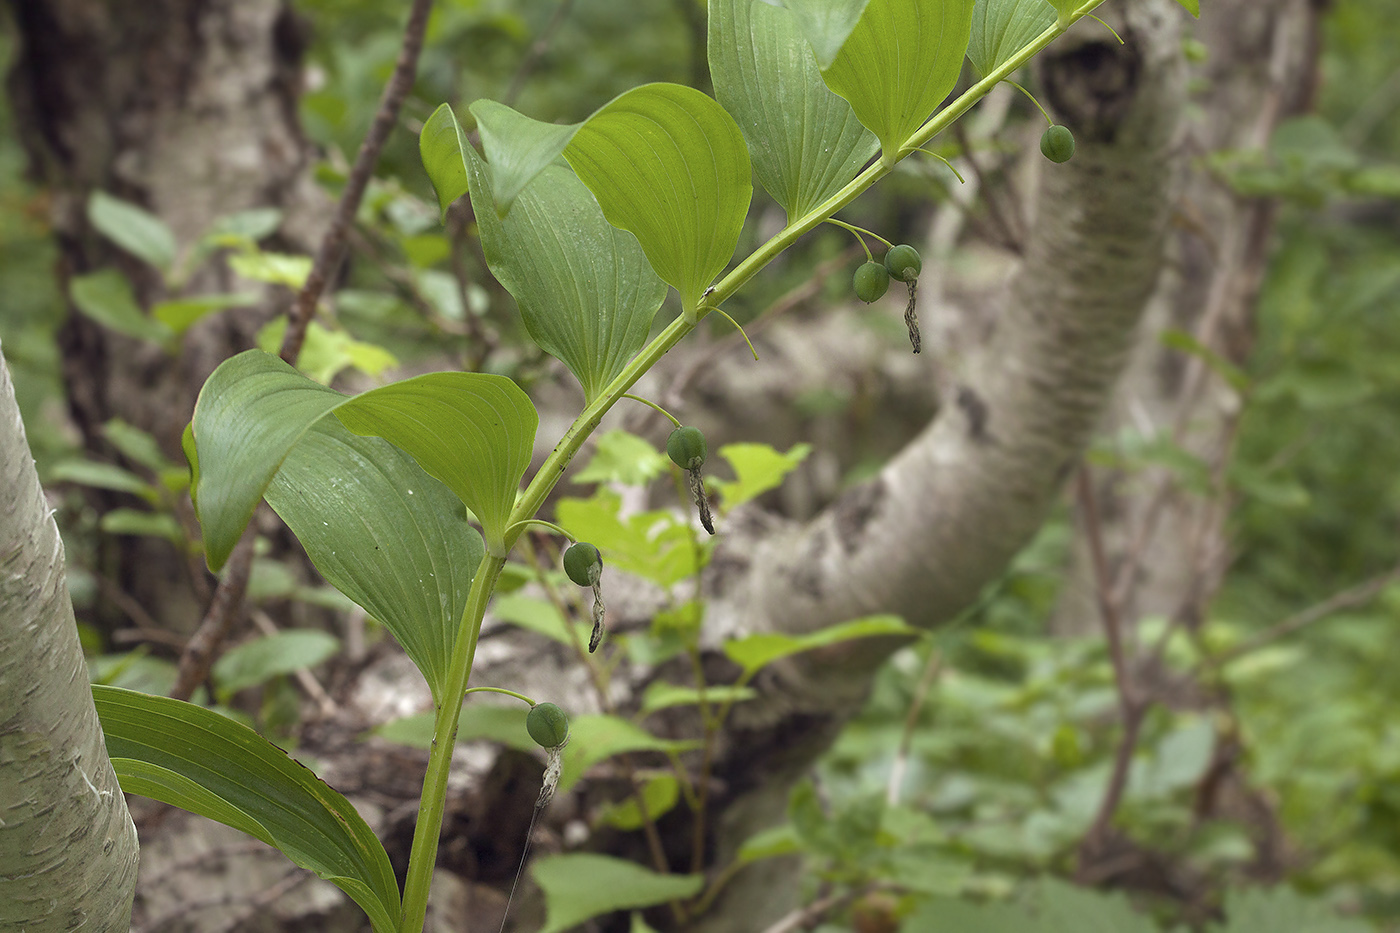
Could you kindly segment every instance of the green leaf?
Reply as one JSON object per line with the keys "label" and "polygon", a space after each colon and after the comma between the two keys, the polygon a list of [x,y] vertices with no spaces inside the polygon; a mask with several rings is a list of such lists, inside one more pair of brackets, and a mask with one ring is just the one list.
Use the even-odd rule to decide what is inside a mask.
{"label": "green leaf", "polygon": [[1177,2],[1195,18],[1199,18],[1200,15],[1199,0],[1177,0]]}
{"label": "green leaf", "polygon": [[99,523],[99,529],[109,534],[157,537],[167,540],[179,547],[183,548],[185,541],[184,531],[177,520],[171,515],[124,508],[117,508],[104,514]]}
{"label": "green leaf", "polygon": [[469,525],[461,502],[442,484],[426,474],[410,456],[381,438],[356,436],[332,418],[315,423],[291,452],[265,492],[268,502],[290,527],[323,577],[386,626],[424,675],[436,699],[440,699],[471,581],[485,552],[480,534]]}
{"label": "green leaf", "polygon": [[191,428],[197,456],[191,463],[198,468],[194,489],[209,567],[216,571],[222,567],[284,458],[313,422],[345,400],[344,396],[308,379],[278,358],[257,350],[246,351],[223,362],[204,384],[196,402]]}
{"label": "green leaf", "polygon": [[576,636],[571,636],[567,627],[569,623],[552,603],[546,600],[519,594],[509,594],[496,598],[491,607],[491,613],[496,619],[536,633],[567,646],[587,643],[592,627],[591,623],[573,623]]}
{"label": "green leaf", "polygon": [[141,496],[149,501],[155,498],[155,488],[137,476],[115,465],[82,459],[68,459],[55,464],[48,473],[48,482],[71,482],[92,487],[130,493]]}
{"label": "green leaf", "polygon": [[122,454],[137,463],[142,464],[157,473],[180,468],[165,456],[159,445],[150,434],[118,418],[108,419],[102,428],[102,436]]}
{"label": "green leaf", "polygon": [[[675,807],[679,800],[679,783],[674,775],[662,774],[647,781],[641,792],[646,805],[646,816],[655,821]],[[635,796],[629,796],[621,801],[606,807],[598,817],[599,821],[615,828],[630,831],[641,829],[645,822]]]}
{"label": "green leaf", "polygon": [[700,875],[662,875],[627,861],[594,854],[553,855],[533,863],[532,871],[546,898],[547,923],[539,933],[562,933],[591,918],[616,911],[643,907],[693,897],[703,888],[704,878]]}
{"label": "green leaf", "polygon": [[1225,910],[1229,924],[1209,926],[1210,933],[1274,933],[1285,930],[1291,933],[1371,933],[1373,926],[1361,920],[1340,917],[1327,905],[1319,900],[1304,898],[1288,887],[1279,887],[1267,890],[1252,888],[1230,888],[1225,894]]}
{"label": "green leaf", "polygon": [[87,209],[88,218],[95,228],[124,250],[164,272],[168,271],[174,263],[177,251],[174,234],[162,220],[139,206],[95,190],[88,200]]}
{"label": "green leaf", "polygon": [[70,292],[73,302],[82,313],[96,322],[121,334],[162,344],[168,344],[173,332],[164,324],[145,315],[137,303],[128,280],[116,269],[105,269],[88,275],[75,276],[70,283]]}
{"label": "green leaf", "polygon": [[[635,236],[608,223],[592,194],[567,166],[547,165],[519,195],[509,215],[502,221],[492,208],[486,177],[488,168],[470,147],[464,153],[471,179],[473,205],[487,263],[498,280],[515,297],[530,335],[540,347],[562,361],[579,380],[591,403],[647,342],[652,322],[666,294],[666,286],[651,268]],[[494,162],[489,171],[496,178],[498,171]]]}
{"label": "green leaf", "polygon": [[723,649],[726,655],[743,668],[746,676],[779,659],[794,654],[858,638],[885,636],[908,636],[919,634],[901,619],[891,615],[875,615],[843,623],[800,636],[777,634],[756,634],[724,643]]}
{"label": "green leaf", "polygon": [[294,290],[302,288],[312,268],[312,259],[306,256],[259,251],[229,256],[228,263],[233,272],[248,279],[283,285]]}
{"label": "green leaf", "polygon": [[605,715],[582,715],[570,721],[570,741],[565,750],[563,767],[558,790],[565,792],[572,788],[590,767],[620,753],[648,751],[674,753],[695,747],[698,743],[692,741],[666,740],[652,735],[633,723],[615,716]]}
{"label": "green leaf", "polygon": [[867,7],[868,0],[786,0],[786,6],[792,13],[801,32],[808,42],[819,66],[824,69],[834,61]]}
{"label": "green leaf", "polygon": [[[682,687],[661,681],[657,681],[648,686],[642,698],[641,714],[645,715],[663,709],[683,705],[699,705],[702,701],[701,691],[693,687]],[[758,692],[749,686],[715,685],[706,688],[703,694],[703,701],[711,705],[742,702],[756,697]]]}
{"label": "green leaf", "polygon": [[[878,141],[857,120],[849,104],[823,85],[819,68],[794,12],[759,0],[713,0],[709,4],[709,59],[717,99],[734,117],[746,140],[757,179],[784,209],[790,222],[808,212],[849,182],[878,150]],[[798,5],[806,16],[818,11],[841,14],[838,5]],[[855,25],[864,3],[855,4],[846,31]]]}
{"label": "green leaf", "polygon": [[1164,346],[1198,357],[1215,373],[1228,383],[1235,390],[1242,393],[1248,390],[1251,381],[1247,373],[1208,347],[1202,344],[1191,333],[1175,328],[1170,328],[1161,332],[1159,339]]}
{"label": "green leaf", "polygon": [[1081,888],[1048,877],[1041,880],[1039,894],[1039,929],[1047,932],[1073,929],[1077,933],[1157,933],[1156,925],[1149,919],[1133,910],[1122,893],[1109,894]]}
{"label": "green leaf", "polygon": [[275,233],[280,226],[284,215],[280,209],[271,207],[249,209],[217,218],[205,234],[205,238],[234,237],[251,243],[255,243]]}
{"label": "green leaf", "polygon": [[802,843],[794,826],[789,822],[757,832],[746,840],[740,847],[736,855],[737,860],[742,864],[746,864],[763,859],[793,854],[801,851]]}
{"label": "green leaf", "polygon": [[785,455],[766,444],[745,443],[725,445],[718,452],[733,466],[737,479],[733,482],[713,481],[722,498],[724,511],[728,511],[780,485],[788,473],[797,468],[813,448],[808,444],[796,444]]}
{"label": "green leaf", "polygon": [[[482,99],[471,104],[469,109],[476,120],[486,160],[490,166],[490,188],[498,217],[505,218],[516,198],[533,179],[559,158],[581,124],[557,125],[531,119],[498,102]],[[476,208],[478,218],[483,213]]]}
{"label": "green leaf", "polygon": [[893,158],[906,139],[920,127],[953,88],[957,80],[970,36],[973,0],[870,0],[861,18],[822,75],[828,87],[849,102],[860,121],[878,137],[886,158]]}
{"label": "green leaf", "polygon": [[214,294],[157,303],[151,310],[151,317],[169,328],[176,335],[182,334],[190,327],[208,315],[231,307],[252,305],[258,301],[257,295],[247,294]]}
{"label": "green leaf", "polygon": [[450,106],[446,102],[437,108],[424,125],[419,137],[420,158],[437,195],[440,209],[440,220],[444,219],[451,204],[468,191],[467,173],[462,154],[470,145]]}
{"label": "green leaf", "polygon": [[687,310],[698,308],[704,288],[726,267],[734,252],[752,195],[750,162],[743,138],[733,119],[713,99],[694,89],[672,84],[648,84],[626,92],[600,109],[581,126],[563,153],[575,171],[594,194],[609,222],[636,235],[652,266],[663,280],[676,287]]}
{"label": "green leaf", "polygon": [[576,484],[616,482],[633,486],[644,486],[667,470],[669,460],[648,441],[624,430],[616,429],[594,435],[595,449],[592,458],[572,479]]}
{"label": "green leaf", "polygon": [[[377,377],[390,367],[398,365],[398,360],[393,354],[378,345],[356,340],[344,331],[332,331],[314,320],[308,325],[296,366],[317,382],[327,385],[339,374],[349,368],[356,368],[370,376]],[[282,344],[288,323],[286,316],[277,316],[257,333],[257,345],[267,353],[276,353]]]}
{"label": "green leaf", "polygon": [[211,671],[216,682],[223,702],[238,691],[261,684],[274,677],[321,664],[339,651],[340,641],[329,633],[308,629],[294,629],[255,639],[228,650],[216,662]]}
{"label": "green leaf", "polygon": [[411,454],[424,470],[452,490],[482,523],[487,552],[504,557],[504,530],[521,481],[530,461],[539,416],[527,395],[506,376],[474,373],[431,373],[366,392],[342,404],[334,413],[355,434],[380,436]]}
{"label": "green leaf", "polygon": [[[468,703],[463,706],[459,719],[457,742],[482,740],[498,742],[509,747],[529,753],[537,752],[540,748],[530,737],[525,726],[527,711],[519,706],[499,705],[483,703]],[[375,728],[375,734],[390,741],[416,748],[431,749],[436,716],[431,711],[391,721]]]}
{"label": "green leaf", "polygon": [[697,555],[690,527],[669,511],[656,510],[632,514],[623,519],[620,514],[620,499],[614,492],[601,491],[589,499],[564,499],[556,507],[556,520],[579,540],[591,542],[603,552],[608,566],[644,577],[664,587],[673,585],[697,572],[702,555]]}
{"label": "green leaf", "polygon": [[103,686],[93,686],[94,698],[116,772],[124,790],[188,809],[244,831],[282,850],[292,861],[340,887],[368,913],[376,933],[393,933],[400,909],[399,889],[386,853],[372,831],[346,799],[255,732],[219,714],[187,703]]}
{"label": "green leaf", "polygon": [[1057,17],[1056,11],[1047,0],[974,0],[968,58],[983,77],[993,72],[1043,32],[1055,24]]}

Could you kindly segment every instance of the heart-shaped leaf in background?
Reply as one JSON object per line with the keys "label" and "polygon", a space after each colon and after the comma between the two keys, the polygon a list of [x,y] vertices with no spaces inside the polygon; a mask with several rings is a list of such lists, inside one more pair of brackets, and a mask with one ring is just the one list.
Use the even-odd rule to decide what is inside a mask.
{"label": "heart-shaped leaf in background", "polygon": [[581,382],[587,402],[591,402],[646,343],[654,316],[665,298],[667,287],[653,271],[635,236],[608,223],[592,194],[567,166],[548,166],[524,189],[503,221],[491,207],[486,166],[470,147],[464,153],[471,179],[472,197],[486,261],[495,276],[516,299],[529,334],[540,347],[564,362]]}
{"label": "heart-shaped leaf in background", "polygon": [[756,178],[786,211],[789,222],[807,213],[850,181],[878,150],[878,141],[855,117],[849,104],[826,88],[811,49],[792,11],[758,0],[711,0],[709,7],[709,59],[717,100],[733,115],[747,142]]}
{"label": "heart-shaped leaf in background", "polygon": [[600,109],[579,128],[563,155],[595,196],[609,222],[636,235],[649,261],[661,278],[679,290],[685,310],[698,309],[703,291],[731,260],[752,196],[750,161],[743,137],[731,116],[711,98],[691,88],[670,84],[648,84],[626,92]]}
{"label": "heart-shaped leaf in background", "polygon": [[506,217],[514,200],[534,178],[559,157],[581,124],[560,125],[546,123],[529,118],[501,103],[484,99],[471,104],[469,109],[476,119],[485,157],[490,166],[491,184],[498,216]]}
{"label": "heart-shaped leaf in background", "polygon": [[458,629],[473,577],[485,551],[480,534],[468,523],[463,505],[449,489],[425,473],[410,456],[381,438],[357,436],[331,417],[318,421],[291,451],[265,493],[268,502],[290,527],[323,577],[390,630],[424,675],[436,699],[440,701]]}
{"label": "heart-shaped leaf in background", "polygon": [[1056,11],[1047,0],[976,0],[973,11],[968,57],[980,75],[986,76],[994,71],[1048,28],[1056,24]]}
{"label": "heart-shaped leaf in background", "polygon": [[95,684],[92,691],[112,762],[123,790],[167,803],[230,825],[278,848],[297,865],[310,870],[344,890],[370,917],[375,933],[393,933],[400,913],[400,894],[393,870],[382,844],[349,801],[256,732],[220,714],[189,703]]}
{"label": "heart-shaped leaf in background", "polygon": [[859,120],[878,137],[886,158],[894,158],[899,146],[926,120],[955,86],[969,42],[973,0],[869,0],[862,16],[831,63],[823,68],[823,77],[830,89],[850,102]]}

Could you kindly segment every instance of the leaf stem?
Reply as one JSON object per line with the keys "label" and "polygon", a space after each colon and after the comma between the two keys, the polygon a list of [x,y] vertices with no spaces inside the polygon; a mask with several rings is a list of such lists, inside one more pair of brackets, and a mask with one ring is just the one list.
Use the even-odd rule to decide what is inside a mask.
{"label": "leaf stem", "polygon": [[491,692],[506,695],[520,700],[532,707],[536,706],[537,702],[531,698],[523,694],[503,688],[486,686],[468,688],[464,691],[464,695],[476,692]]}
{"label": "leaf stem", "polygon": [[1045,109],[1031,92],[1023,86],[1017,82],[1008,78],[1005,82],[1023,93],[1040,111],[1047,121],[1049,125],[1053,126],[1054,122]]}
{"label": "leaf stem", "polygon": [[525,518],[511,524],[506,530],[505,534],[507,535],[518,526],[520,526],[520,531],[524,531],[524,526],[533,524],[542,526],[551,530],[572,542],[576,543],[577,538],[558,525],[548,521],[536,518]]}
{"label": "leaf stem", "polygon": [[658,404],[642,397],[631,393],[623,393],[621,397],[635,401],[650,407],[664,416],[672,422],[676,428],[682,427],[682,423],[664,408]]}

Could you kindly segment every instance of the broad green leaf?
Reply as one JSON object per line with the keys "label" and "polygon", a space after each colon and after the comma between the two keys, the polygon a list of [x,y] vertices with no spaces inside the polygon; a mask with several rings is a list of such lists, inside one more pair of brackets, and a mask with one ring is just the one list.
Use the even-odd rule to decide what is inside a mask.
{"label": "broad green leaf", "polygon": [[368,913],[376,933],[393,933],[401,902],[393,870],[381,843],[349,802],[297,762],[250,729],[219,714],[188,703],[102,686],[93,686],[94,697],[116,773],[125,790],[182,807],[239,828],[276,847],[298,865],[339,886]]}
{"label": "broad green leaf", "polygon": [[248,294],[215,294],[161,302],[151,308],[151,317],[169,328],[176,335],[182,334],[190,327],[209,314],[232,307],[255,304],[258,299],[256,295]]}
{"label": "broad green leaf", "polygon": [[[807,213],[850,181],[878,150],[878,141],[858,122],[848,102],[829,91],[793,11],[759,0],[712,0],[709,5],[709,59],[717,100],[733,115],[745,138],[759,182],[785,210],[790,221]],[[845,33],[858,19],[863,3],[855,5]],[[821,5],[818,10],[841,13],[837,5]],[[803,4],[804,14],[815,9]]]}
{"label": "broad green leaf", "polygon": [[452,490],[482,523],[487,552],[504,557],[504,531],[524,474],[530,463],[539,416],[527,395],[506,376],[471,373],[431,373],[366,392],[347,401],[334,411],[339,420],[356,434],[380,436],[411,454],[424,470]]}
{"label": "broad green leaf", "polygon": [[649,84],[628,91],[601,108],[580,127],[563,153],[575,171],[594,194],[609,222],[635,234],[657,274],[679,291],[686,310],[698,308],[704,288],[726,267],[734,252],[752,195],[750,162],[743,138],[733,119],[713,99],[694,89],[672,84]]}
{"label": "broad green leaf", "polygon": [[1056,11],[1047,0],[975,0],[967,56],[980,75],[985,76],[994,71],[1057,21]]}
{"label": "broad green leaf", "polygon": [[1074,12],[1086,0],[1049,0],[1058,13],[1057,22],[1061,27],[1067,27]]}
{"label": "broad green leaf", "polygon": [[152,435],[118,418],[113,418],[104,423],[102,430],[103,437],[121,453],[133,461],[141,464],[156,472],[179,468],[175,463],[167,458]]}
{"label": "broad green leaf", "polygon": [[[491,206],[486,166],[471,148],[464,151],[471,180],[472,198],[485,257],[495,277],[516,299],[528,332],[540,347],[562,361],[579,380],[591,403],[647,342],[652,322],[667,292],[666,286],[653,271],[635,236],[608,223],[589,189],[566,166],[546,165],[516,199],[512,211],[502,221]],[[489,170],[493,178],[498,172],[493,162]]]}
{"label": "broad green leaf", "polygon": [[[313,320],[307,328],[304,341],[297,359],[297,367],[317,382],[327,385],[344,370],[354,368],[374,377],[379,377],[390,367],[398,365],[398,360],[393,354],[378,345],[356,340],[343,330],[331,330]],[[282,343],[288,323],[286,316],[278,316],[258,331],[257,345],[266,352],[275,354]]]}
{"label": "broad green leaf", "polygon": [[698,568],[696,549],[689,526],[668,511],[658,510],[630,514],[625,519],[620,516],[620,499],[610,491],[601,491],[589,499],[562,499],[556,507],[556,520],[577,539],[591,542],[603,552],[607,567],[612,567],[641,576],[664,587],[669,587],[694,574]]}
{"label": "broad green leaf", "polygon": [[248,350],[222,363],[205,383],[198,396],[191,425],[197,457],[190,463],[197,468],[195,491],[208,564],[215,571],[222,567],[284,458],[313,422],[345,400],[344,396],[307,378],[279,359],[259,350]]}
{"label": "broad green leaf", "polygon": [[292,530],[323,577],[387,627],[423,673],[435,697],[439,700],[472,580],[485,551],[480,535],[468,522],[461,502],[441,483],[424,473],[411,456],[381,438],[356,436],[334,419],[321,419],[300,439],[265,492],[267,500]]}
{"label": "broad green leaf", "polygon": [[[662,774],[647,781],[641,790],[646,806],[646,816],[655,821],[675,807],[679,800],[679,783],[673,774]],[[631,831],[641,829],[645,822],[641,808],[633,795],[605,808],[599,816],[599,821],[620,830]]]}
{"label": "broad green leaf", "polygon": [[90,197],[87,206],[88,218],[95,228],[124,250],[165,272],[173,265],[177,251],[175,238],[169,227],[157,217],[139,206],[96,190]]}
{"label": "broad green leaf", "polygon": [[280,226],[283,218],[282,210],[272,207],[250,209],[221,217],[213,222],[204,237],[235,237],[246,241],[255,243],[275,233]]}
{"label": "broad green leaf", "polygon": [[1049,877],[1041,879],[1039,894],[1039,929],[1045,931],[1073,930],[1077,933],[1157,933],[1157,926],[1150,919],[1136,912],[1121,893],[1107,893],[1080,888]]}
{"label": "broad green leaf", "polygon": [[673,900],[681,900],[697,895],[705,883],[702,875],[662,875],[631,862],[595,854],[569,854],[539,859],[532,865],[532,873],[545,894],[547,918],[541,933],[562,933],[591,918],[616,911],[645,907]]}
{"label": "broad green leaf", "polygon": [[1285,930],[1291,933],[1368,933],[1373,930],[1372,925],[1359,919],[1339,917],[1325,902],[1304,897],[1284,886],[1266,890],[1251,888],[1230,888],[1225,895],[1225,913],[1229,921],[1223,925],[1211,924],[1208,933],[1274,933]]}
{"label": "broad green leaf", "polygon": [[780,634],[757,634],[726,642],[723,647],[725,654],[742,667],[747,676],[782,657],[858,638],[897,635],[909,636],[919,634],[898,617],[889,615],[876,615],[846,622],[805,635],[795,636]]}
{"label": "broad green leaf", "polygon": [[633,723],[615,716],[605,715],[583,715],[572,719],[570,723],[570,741],[565,750],[563,767],[559,784],[561,793],[570,790],[590,767],[620,753],[647,751],[674,753],[696,746],[695,742],[662,739],[652,735]]}
{"label": "broad green leaf", "polygon": [[103,326],[122,334],[167,345],[173,333],[165,324],[146,316],[139,306],[127,278],[115,269],[105,269],[100,271],[75,277],[70,281],[70,293],[74,303],[82,313]]}
{"label": "broad green leaf", "polygon": [[[530,119],[502,103],[484,99],[471,104],[469,109],[476,120],[486,160],[489,164],[490,185],[498,218],[506,217],[515,199],[533,179],[559,158],[581,124],[558,125]],[[483,212],[474,205],[478,218]]]}
{"label": "broad green leaf", "polygon": [[491,613],[496,619],[537,633],[566,646],[588,643],[592,623],[574,622],[575,634],[571,636],[567,627],[570,623],[562,617],[558,609],[549,601],[516,593],[498,596],[491,605]]}
{"label": "broad green leaf", "polygon": [[869,0],[786,0],[786,6],[792,13],[801,32],[807,40],[820,67],[824,69],[834,61],[864,12]]}
{"label": "broad green leaf", "polygon": [[734,482],[715,481],[714,485],[721,495],[723,510],[728,511],[780,485],[788,473],[797,468],[811,451],[810,444],[797,444],[784,454],[765,444],[746,443],[726,445],[718,451],[731,465],[737,476]]}
{"label": "broad green leaf", "polygon": [[118,508],[103,514],[98,527],[104,532],[110,534],[156,537],[167,540],[179,547],[183,547],[185,540],[183,528],[171,514],[148,512],[125,508]]}
{"label": "broad green leaf", "polygon": [[318,665],[336,654],[341,646],[339,640],[326,632],[307,629],[293,629],[258,638],[232,648],[219,657],[211,670],[223,703],[235,692],[266,682],[274,677]]}
{"label": "broad green leaf", "polygon": [[1177,2],[1195,18],[1199,18],[1200,15],[1199,0],[1177,0]]}
{"label": "broad green leaf", "polygon": [[[460,742],[481,740],[494,741],[515,749],[529,753],[539,752],[539,747],[529,735],[525,725],[527,712],[522,706],[501,705],[469,702],[462,707],[456,739]],[[387,740],[412,747],[428,749],[432,746],[435,714],[426,712],[385,723],[374,730],[375,734]]]}
{"label": "broad green leaf", "polygon": [[444,218],[450,205],[469,190],[463,155],[470,145],[450,106],[445,103],[437,108],[424,125],[419,138],[420,157],[438,198],[440,210],[440,219]]}
{"label": "broad green leaf", "polygon": [[823,78],[832,91],[848,100],[860,121],[878,137],[886,158],[894,158],[900,145],[917,130],[952,90],[960,72],[970,35],[973,0],[870,0],[862,16],[831,63],[823,69]]}
{"label": "broad green leaf", "polygon": [[793,854],[801,851],[802,842],[794,826],[789,822],[757,832],[744,841],[736,855],[737,860],[743,864],[769,858]]}

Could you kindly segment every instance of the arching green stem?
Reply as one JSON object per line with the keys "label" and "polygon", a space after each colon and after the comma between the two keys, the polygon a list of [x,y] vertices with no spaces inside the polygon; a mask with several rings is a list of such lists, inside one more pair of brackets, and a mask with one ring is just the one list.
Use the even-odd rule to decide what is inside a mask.
{"label": "arching green stem", "polygon": [[845,229],[854,234],[865,252],[868,261],[873,261],[873,257],[864,240],[862,234],[867,235],[884,243],[887,248],[893,246],[889,241],[870,230],[833,218],[827,218],[825,222]]}
{"label": "arching green stem", "polygon": [[571,542],[576,542],[576,538],[567,531],[558,525],[548,521],[532,517],[516,521],[506,528],[504,536],[509,538],[514,530],[516,537],[511,540],[518,538],[518,534],[524,530],[524,526],[532,524],[548,528]]}
{"label": "arching green stem", "polygon": [[1020,84],[1013,80],[1007,79],[1007,83],[1021,91],[1040,111],[1047,121],[1048,124],[1053,126],[1054,122],[1048,113],[1035,96]]}
{"label": "arching green stem", "polygon": [[964,178],[950,160],[938,153],[923,147],[915,150],[931,156],[941,161],[950,169],[962,185],[966,183]]}
{"label": "arching green stem", "polygon": [[1119,41],[1120,45],[1124,45],[1125,43],[1121,36],[1113,28],[1113,27],[1099,17],[1089,12],[1087,16],[1097,21],[1112,33],[1115,38]]}
{"label": "arching green stem", "polygon": [[682,426],[681,422],[660,405],[642,397],[629,393],[623,393],[622,398],[626,398],[643,404],[657,411],[668,419],[678,428]]}
{"label": "arching green stem", "polygon": [[503,688],[482,686],[466,688],[463,695],[478,692],[491,692],[506,695],[520,700],[532,707],[536,706],[537,702],[531,698],[523,694]]}
{"label": "arching green stem", "polygon": [[[732,324],[738,331],[748,347],[755,361],[759,361],[759,356],[747,335],[743,327],[730,315],[721,308],[714,306],[706,306],[704,310],[712,310],[717,312]],[[677,425],[679,428],[679,421]]]}

